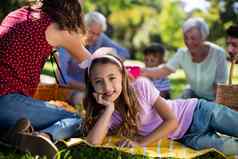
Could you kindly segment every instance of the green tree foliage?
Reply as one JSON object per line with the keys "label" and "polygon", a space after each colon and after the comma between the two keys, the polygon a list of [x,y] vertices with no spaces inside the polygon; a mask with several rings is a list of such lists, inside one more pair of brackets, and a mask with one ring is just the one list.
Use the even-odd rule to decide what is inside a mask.
{"label": "green tree foliage", "polygon": [[150,17],[156,17],[157,14],[155,9],[151,8],[147,6],[134,5],[134,6],[125,10],[118,11],[111,14],[108,19],[111,24],[113,25],[114,31],[114,37],[117,39],[121,39],[125,46],[129,47],[132,52],[137,52],[139,48],[140,49],[142,45],[144,45],[149,42],[149,37],[150,31],[155,24],[154,25],[153,20],[151,23]]}
{"label": "green tree foliage", "polygon": [[160,42],[164,44],[167,48],[171,48],[173,49],[178,47],[183,44],[181,30],[181,24],[185,18],[185,14],[183,10],[179,6],[177,1],[148,1],[143,3],[140,1],[132,5],[128,6],[126,9],[122,9],[112,13],[108,17],[108,22],[112,25],[114,29],[113,33],[113,37],[122,43],[130,49],[133,57],[137,57],[134,53],[138,52],[151,42]]}
{"label": "green tree foliage", "polygon": [[131,6],[132,6],[133,2],[133,0],[121,0],[117,1],[113,0],[101,0],[97,1],[93,0],[84,0],[84,6],[85,12],[92,11],[92,10],[96,10],[101,12],[106,16],[110,15],[111,13],[116,12],[121,10],[126,9]]}
{"label": "green tree foliage", "polygon": [[[220,40],[219,39],[224,37],[224,30],[222,22],[219,15],[220,14],[219,11],[220,11],[219,6],[220,8],[218,1],[220,0],[214,0],[210,2],[210,8],[206,11],[208,12],[204,12],[200,10],[196,10],[192,12],[193,17],[194,16],[203,17],[208,24],[209,26],[210,34],[208,38],[209,38],[209,40],[218,43],[216,42]],[[219,43],[222,44],[224,44],[224,39],[223,41]]]}
{"label": "green tree foliage", "polygon": [[238,1],[236,0],[221,0],[220,3],[221,6],[220,11],[220,16],[223,23],[229,23],[233,22],[234,23],[238,23]]}
{"label": "green tree foliage", "polygon": [[238,7],[236,12],[233,4],[238,3],[237,0],[211,0],[210,3],[211,6],[210,7],[207,12],[202,12],[198,10],[193,12],[192,15],[197,16],[203,17],[208,23],[209,24],[210,32],[209,40],[214,42],[224,47],[225,47],[225,29],[232,24],[236,23],[237,25],[238,21]]}
{"label": "green tree foliage", "polygon": [[[83,7],[85,12],[96,10],[101,12],[108,18],[108,29],[107,34],[120,43],[131,50],[133,57],[137,57],[136,53],[140,52],[143,47],[154,41],[163,43],[166,47],[168,49],[173,52],[177,48],[183,46],[183,36],[181,30],[181,26],[185,19],[191,16],[201,16],[208,22],[211,33],[208,39],[225,47],[225,29],[232,23],[238,23],[238,5],[237,3],[235,8],[234,5],[238,0],[209,0],[211,6],[206,13],[200,10],[195,10],[190,13],[185,13],[181,6],[180,0],[108,0],[84,0],[84,4]],[[5,15],[11,11],[23,5],[27,2],[35,0],[0,0],[0,20],[2,20]]]}
{"label": "green tree foliage", "polygon": [[28,4],[28,0],[0,0],[0,7],[1,5],[0,10],[0,21],[11,11],[16,9],[17,8],[26,4],[27,2]]}
{"label": "green tree foliage", "polygon": [[164,0],[162,4],[162,8],[163,8],[159,14],[158,20],[160,25],[159,26],[159,33],[161,34],[163,42],[169,47],[167,48],[172,48],[172,49],[183,46],[183,39],[181,29],[181,27],[186,17],[186,15],[185,13],[180,6],[178,1],[166,1]]}

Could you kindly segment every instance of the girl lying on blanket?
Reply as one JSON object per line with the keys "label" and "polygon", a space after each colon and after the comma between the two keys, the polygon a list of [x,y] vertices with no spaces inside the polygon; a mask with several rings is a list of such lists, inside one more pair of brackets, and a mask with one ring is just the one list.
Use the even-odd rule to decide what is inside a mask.
{"label": "girl lying on blanket", "polygon": [[[85,129],[87,133],[87,141],[93,144],[101,144],[108,133],[114,133],[131,139],[119,142],[119,146],[125,146],[129,147],[138,146],[144,146],[167,136],[170,139],[179,141],[185,145],[198,150],[208,148],[214,148],[222,152],[227,155],[238,155],[238,141],[231,137],[238,137],[238,112],[232,110],[225,106],[203,100],[195,99],[188,99],[166,100],[159,96],[159,92],[147,78],[139,77],[131,83],[128,79],[128,75],[122,62],[115,54],[111,48],[101,48],[94,53],[91,59],[84,63],[85,67],[87,66],[86,95],[84,102],[86,113]],[[218,135],[217,133],[225,134],[230,136]]]}

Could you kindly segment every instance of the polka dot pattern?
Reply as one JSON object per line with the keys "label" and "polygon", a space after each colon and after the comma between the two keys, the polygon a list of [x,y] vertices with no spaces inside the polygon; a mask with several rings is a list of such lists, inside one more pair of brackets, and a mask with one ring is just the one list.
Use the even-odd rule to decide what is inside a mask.
{"label": "polka dot pattern", "polygon": [[43,65],[51,52],[52,48],[46,40],[45,33],[46,29],[51,22],[47,15],[42,12],[38,10],[34,10],[27,8],[21,8],[13,12],[12,12],[5,18],[0,26],[0,95],[4,95],[9,93],[18,92],[23,94],[32,96],[33,95],[38,84],[39,83],[40,75]]}

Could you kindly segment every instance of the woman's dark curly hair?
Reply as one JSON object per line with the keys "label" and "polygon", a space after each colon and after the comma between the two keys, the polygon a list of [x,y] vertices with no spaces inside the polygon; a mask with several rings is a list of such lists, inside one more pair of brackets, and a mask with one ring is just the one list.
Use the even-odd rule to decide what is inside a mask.
{"label": "woman's dark curly hair", "polygon": [[81,6],[79,2],[79,0],[40,0],[40,1],[42,4],[41,8],[43,12],[45,12],[54,22],[58,24],[60,29],[63,30],[73,31],[76,32],[81,31],[83,34],[85,31],[85,29],[83,21],[83,15]]}

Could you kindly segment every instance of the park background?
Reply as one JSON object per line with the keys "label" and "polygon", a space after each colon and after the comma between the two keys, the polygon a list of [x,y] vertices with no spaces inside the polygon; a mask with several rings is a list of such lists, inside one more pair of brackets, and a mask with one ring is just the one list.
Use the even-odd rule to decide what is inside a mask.
{"label": "park background", "polygon": [[[83,10],[86,12],[96,10],[104,14],[107,18],[108,24],[108,28],[106,32],[110,37],[124,46],[129,49],[133,59],[141,60],[142,56],[141,52],[144,47],[145,46],[152,42],[160,42],[166,47],[168,55],[169,56],[173,55],[178,48],[184,46],[181,26],[186,19],[192,16],[196,16],[203,17],[208,24],[210,29],[210,35],[207,39],[225,48],[225,30],[230,24],[238,22],[238,1],[236,0],[182,0],[96,0],[84,0]],[[30,1],[35,1],[33,0],[0,0],[0,21],[11,11],[24,5]]]}
{"label": "park background", "polygon": [[[177,49],[184,46],[182,30],[182,23],[188,18],[192,16],[198,16],[204,18],[208,24],[210,29],[210,33],[208,40],[222,46],[225,50],[226,46],[225,38],[226,39],[225,29],[233,23],[238,23],[238,0],[96,0],[84,0],[83,10],[86,12],[96,10],[102,13],[107,17],[108,27],[106,33],[108,35],[123,46],[129,49],[132,59],[141,61],[143,57],[142,51],[144,47],[148,45],[152,42],[158,42],[163,44],[167,50],[166,55],[166,59],[169,59],[175,53]],[[0,21],[9,12],[35,0],[0,0]],[[182,90],[186,84],[184,72],[180,70],[168,77],[171,79],[171,87],[172,97],[175,98]],[[43,70],[43,74],[52,75],[52,67],[48,62]],[[236,66],[235,71],[234,81],[237,82],[237,68]]]}
{"label": "park background", "polygon": [[[210,29],[210,33],[208,40],[221,46],[226,50],[226,38],[225,29],[232,24],[238,23],[238,0],[158,0],[84,0],[83,10],[86,12],[96,10],[102,13],[107,17],[108,27],[106,33],[108,35],[123,46],[129,49],[132,59],[142,61],[143,57],[142,51],[144,47],[148,45],[152,42],[159,42],[163,44],[167,50],[166,55],[166,59],[169,59],[176,51],[179,47],[184,47],[183,38],[181,27],[184,21],[191,16],[198,16],[204,18],[208,24]],[[35,0],[0,0],[0,23],[8,13]],[[172,97],[175,98],[182,90],[186,86],[185,75],[181,69],[169,77],[171,80],[171,87]],[[14,158],[31,158],[30,154],[22,154],[16,153],[11,150],[0,148],[0,159],[5,158],[13,159]],[[53,70],[50,63],[47,61],[42,73],[53,76]],[[237,72],[238,74],[238,69],[236,66],[234,79],[235,83],[238,83]]]}

